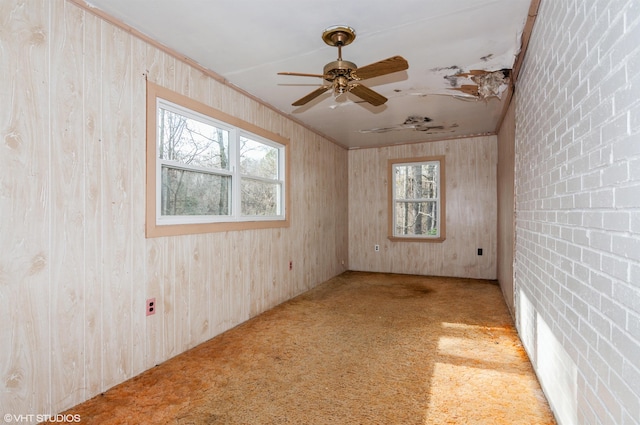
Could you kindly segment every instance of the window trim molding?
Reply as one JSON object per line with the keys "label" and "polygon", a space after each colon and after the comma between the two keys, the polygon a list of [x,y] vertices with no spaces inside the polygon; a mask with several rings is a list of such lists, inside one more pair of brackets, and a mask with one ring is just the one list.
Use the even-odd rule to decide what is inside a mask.
{"label": "window trim molding", "polygon": [[[445,241],[446,237],[446,190],[445,157],[443,154],[438,156],[417,157],[389,159],[387,169],[388,203],[388,240],[395,242],[409,242],[432,243],[440,243]],[[440,216],[443,218],[440,223],[440,233],[439,237],[404,237],[394,236],[394,224],[393,220],[394,214],[394,204],[393,183],[394,179],[393,170],[394,165],[399,164],[406,164],[422,162],[427,162],[430,161],[440,161]]]}
{"label": "window trim molding", "polygon": [[[290,145],[288,139],[218,110],[212,107],[163,87],[147,81],[146,112],[146,181],[145,230],[147,238],[232,231],[274,228],[290,227]],[[157,97],[163,99],[202,114],[206,115],[242,130],[272,141],[284,146],[285,156],[284,171],[285,175],[283,209],[284,207],[284,219],[273,220],[265,219],[242,221],[235,221],[200,223],[170,224],[157,224],[157,213],[156,209],[157,191],[156,170],[157,162],[157,116],[156,101]]]}

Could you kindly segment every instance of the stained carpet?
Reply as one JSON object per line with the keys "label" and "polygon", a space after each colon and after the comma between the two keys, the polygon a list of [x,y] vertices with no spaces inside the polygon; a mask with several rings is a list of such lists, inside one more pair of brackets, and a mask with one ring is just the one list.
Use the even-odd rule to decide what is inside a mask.
{"label": "stained carpet", "polygon": [[471,424],[556,424],[515,329],[496,282],[467,279],[356,272],[346,272],[297,297],[66,412],[79,415],[86,424]]}

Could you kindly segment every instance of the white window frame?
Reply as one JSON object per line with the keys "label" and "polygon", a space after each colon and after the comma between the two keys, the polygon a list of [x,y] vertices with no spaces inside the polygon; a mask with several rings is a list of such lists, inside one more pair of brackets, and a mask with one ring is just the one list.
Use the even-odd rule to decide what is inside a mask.
{"label": "white window frame", "polygon": [[[254,220],[258,221],[267,220],[284,220],[286,211],[284,199],[285,199],[286,184],[284,177],[286,174],[286,146],[255,134],[244,131],[239,131],[238,136],[238,143],[235,150],[236,156],[236,164],[240,164],[241,151],[236,148],[240,146],[240,139],[243,137],[278,150],[278,178],[272,179],[250,174],[243,174],[239,166],[237,167],[237,176],[239,184],[235,185],[231,184],[233,188],[237,188],[237,196],[233,197],[235,211],[237,211],[241,220]],[[277,205],[277,212],[275,216],[254,216],[256,215],[246,216],[242,215],[241,208],[242,199],[240,193],[242,184],[242,180],[251,180],[276,185],[278,189],[278,193],[279,201]]]}
{"label": "white window frame", "polygon": [[[151,83],[147,81],[147,206],[146,229],[147,237],[170,236],[175,235],[277,227],[288,227],[288,140],[177,93]],[[204,168],[159,158],[159,142],[157,129],[160,107],[167,110],[221,129],[229,133],[229,168],[225,169]],[[230,200],[230,215],[161,215],[162,169],[163,165],[200,173],[227,176],[231,178]],[[240,165],[240,143],[241,137],[260,143],[278,150],[278,174],[275,179],[241,174]],[[276,185],[278,193],[278,202],[276,215],[242,215],[241,210],[241,183],[245,178]]]}
{"label": "white window frame", "polygon": [[[388,239],[395,241],[428,242],[441,242],[445,240],[446,236],[446,201],[445,156],[434,156],[432,157],[427,157],[392,159],[388,161],[388,217],[389,221],[388,232]],[[439,165],[438,188],[437,192],[439,196],[432,198],[425,198],[405,200],[397,199],[395,187],[396,183],[395,174],[396,167],[403,166],[401,167],[429,164],[437,161]],[[396,220],[395,209],[396,203],[404,201],[417,202],[436,202],[438,214],[437,227],[438,231],[436,235],[396,235]]]}

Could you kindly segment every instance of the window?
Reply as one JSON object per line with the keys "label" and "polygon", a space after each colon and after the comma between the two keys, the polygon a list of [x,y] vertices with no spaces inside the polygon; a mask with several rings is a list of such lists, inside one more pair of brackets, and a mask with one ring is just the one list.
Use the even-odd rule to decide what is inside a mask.
{"label": "window", "polygon": [[394,159],[389,161],[389,239],[396,240],[430,242],[442,242],[445,238],[445,189],[444,156],[437,157],[404,159]]}
{"label": "window", "polygon": [[287,173],[286,162],[288,143],[286,139],[151,83],[147,83],[147,237],[288,226],[287,209]]}

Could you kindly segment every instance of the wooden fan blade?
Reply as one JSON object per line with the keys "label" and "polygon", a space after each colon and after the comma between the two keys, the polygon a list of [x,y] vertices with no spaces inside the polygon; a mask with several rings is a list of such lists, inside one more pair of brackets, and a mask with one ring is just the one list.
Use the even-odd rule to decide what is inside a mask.
{"label": "wooden fan blade", "polygon": [[326,92],[332,86],[324,86],[315,90],[309,94],[298,100],[293,103],[292,102],[292,106],[301,106],[307,103]]}
{"label": "wooden fan blade", "polygon": [[365,86],[358,84],[354,84],[350,86],[350,92],[361,98],[374,106],[379,106],[385,103],[388,99],[380,94],[372,90]]}
{"label": "wooden fan blade", "polygon": [[326,76],[327,75],[317,74],[298,73],[294,72],[279,72],[277,75],[299,76],[308,77],[314,77],[325,78]]}
{"label": "wooden fan blade", "polygon": [[362,80],[375,77],[392,73],[405,70],[409,67],[408,63],[402,56],[395,56],[390,58],[355,69],[356,80]]}

